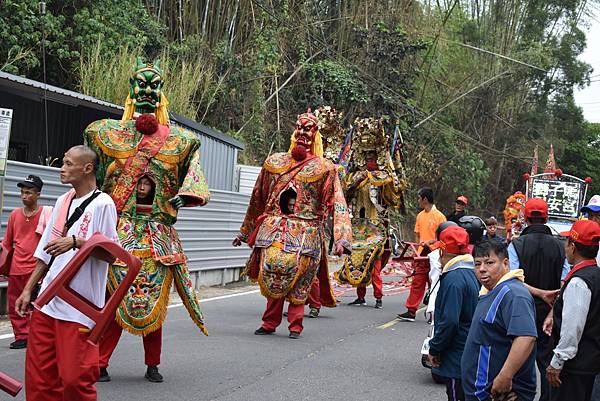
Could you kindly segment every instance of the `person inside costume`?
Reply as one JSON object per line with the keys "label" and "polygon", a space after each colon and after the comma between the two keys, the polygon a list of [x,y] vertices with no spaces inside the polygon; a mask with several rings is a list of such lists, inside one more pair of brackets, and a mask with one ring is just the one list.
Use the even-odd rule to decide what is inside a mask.
{"label": "person inside costume", "polygon": [[154,181],[147,176],[143,176],[138,182],[136,188],[136,205],[151,205],[154,197],[155,189],[155,185]]}
{"label": "person inside costume", "polygon": [[340,270],[334,273],[335,279],[341,284],[350,284],[357,287],[357,298],[349,305],[366,305],[366,287],[372,283],[376,300],[375,308],[382,309],[382,287],[381,270],[386,265],[391,253],[387,231],[389,223],[388,209],[400,207],[401,191],[400,184],[394,170],[387,143],[388,139],[383,129],[383,119],[366,118],[356,120],[352,148],[351,172],[346,179],[346,198],[351,205],[353,238],[352,253]]}
{"label": "person inside costume", "polygon": [[[84,140],[100,157],[97,180],[101,189],[113,198],[119,217],[117,230],[120,242],[124,248],[143,261],[142,268],[116,313],[115,320],[100,344],[100,381],[111,381],[106,367],[124,329],[143,338],[147,380],[160,383],[163,379],[158,370],[162,345],[162,328],[166,314],[172,282],[192,319],[205,335],[204,320],[188,269],[180,240],[174,227],[179,209],[183,207],[203,206],[208,202],[210,195],[200,163],[200,142],[194,133],[169,123],[167,108],[168,102],[163,91],[164,75],[159,62],[145,63],[139,57],[130,79],[130,87],[122,120],[105,119],[91,123],[85,130]],[[109,267],[107,290],[111,294],[126,275],[128,268],[118,260]]]}
{"label": "person inside costume", "polygon": [[[267,158],[256,182],[240,233],[231,244],[238,246],[245,241],[253,250],[246,266],[245,274],[260,285],[261,292],[267,299],[267,305],[260,328],[255,331],[256,335],[273,334],[281,322],[284,302],[288,301],[289,338],[298,339],[303,329],[304,306],[315,275],[320,274],[321,298],[331,305],[335,303],[328,276],[327,266],[322,264],[324,248],[324,225],[327,215],[333,214],[335,248],[334,253],[340,255],[351,250],[352,235],[348,212],[337,170],[334,164],[323,158],[322,138],[318,130],[316,116],[310,111],[299,116],[291,140],[290,150],[285,153],[275,153]],[[291,205],[280,199],[292,190],[297,196],[292,210],[282,210],[282,205]]]}

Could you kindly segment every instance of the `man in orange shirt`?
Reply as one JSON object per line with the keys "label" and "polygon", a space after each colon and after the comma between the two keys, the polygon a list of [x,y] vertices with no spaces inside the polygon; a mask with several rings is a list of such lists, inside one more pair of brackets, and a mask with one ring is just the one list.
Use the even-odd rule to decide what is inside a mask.
{"label": "man in orange shirt", "polygon": [[[418,192],[418,201],[419,205],[422,210],[417,216],[414,230],[421,244],[436,239],[435,232],[439,225],[446,221],[446,217],[438,210],[434,204],[434,194],[432,189],[428,187],[423,187]],[[406,302],[407,311],[403,314],[399,314],[398,318],[405,321],[414,321],[416,316],[416,312],[423,298],[428,281],[429,265],[414,265],[414,273],[409,295]]]}

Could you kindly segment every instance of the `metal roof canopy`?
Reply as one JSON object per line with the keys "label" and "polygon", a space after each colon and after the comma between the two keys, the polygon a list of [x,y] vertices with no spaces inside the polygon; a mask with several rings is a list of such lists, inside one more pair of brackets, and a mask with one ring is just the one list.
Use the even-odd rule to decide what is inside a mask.
{"label": "metal roof canopy", "polygon": [[[42,101],[44,97],[44,86],[46,89],[46,98],[50,101],[77,107],[79,105],[114,114],[121,114],[124,108],[120,106],[86,95],[73,91],[50,85],[44,85],[44,83],[19,76],[0,71],[0,89],[4,89],[17,96],[23,97],[38,101]],[[216,130],[173,112],[169,112],[172,121],[186,128],[199,132],[216,140],[223,142],[241,150],[245,148],[243,143],[230,136]]]}

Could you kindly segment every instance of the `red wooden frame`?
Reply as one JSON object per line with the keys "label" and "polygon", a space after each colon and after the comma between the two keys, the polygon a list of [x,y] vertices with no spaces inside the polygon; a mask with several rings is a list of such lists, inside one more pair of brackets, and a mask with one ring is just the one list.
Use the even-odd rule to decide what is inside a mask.
{"label": "red wooden frame", "polygon": [[[125,250],[117,243],[110,240],[100,233],[94,233],[65,267],[39,296],[33,304],[36,308],[40,309],[57,296],[74,307],[96,323],[87,340],[92,345],[97,345],[101,337],[111,322],[115,317],[115,313],[126,292],[135,279],[141,267],[142,262]],[[123,262],[129,267],[124,279],[116,290],[110,297],[103,308],[99,308],[95,305],[70,288],[70,283],[81,267],[91,254],[107,253]]]}

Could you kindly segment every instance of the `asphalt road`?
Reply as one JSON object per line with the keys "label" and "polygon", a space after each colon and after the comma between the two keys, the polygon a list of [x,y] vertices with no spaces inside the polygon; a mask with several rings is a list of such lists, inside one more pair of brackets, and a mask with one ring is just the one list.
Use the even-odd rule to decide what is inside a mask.
{"label": "asphalt road", "polygon": [[[421,313],[415,323],[393,321],[396,314],[402,312],[406,293],[384,297],[384,309],[373,309],[374,302],[370,290],[367,296],[368,306],[348,306],[351,297],[341,297],[342,304],[333,309],[324,308],[319,319],[305,319],[303,336],[298,340],[289,340],[286,320],[274,336],[257,336],[252,333],[259,325],[266,300],[255,291],[232,297],[211,299],[202,302],[210,337],[203,336],[189,318],[183,307],[171,307],[163,332],[163,355],[160,370],[166,380],[162,383],[149,383],[144,379],[143,348],[140,338],[124,333],[109,366],[112,382],[98,384],[99,399],[104,401],[167,400],[199,401],[204,400],[234,401],[317,400],[395,400],[445,400],[444,386],[433,384],[429,371],[420,366],[420,348],[428,327]],[[1,339],[0,344],[0,370],[19,379],[23,379],[24,351],[7,349],[11,339]],[[14,399],[2,394],[0,400]],[[24,400],[23,392],[15,399]]]}

